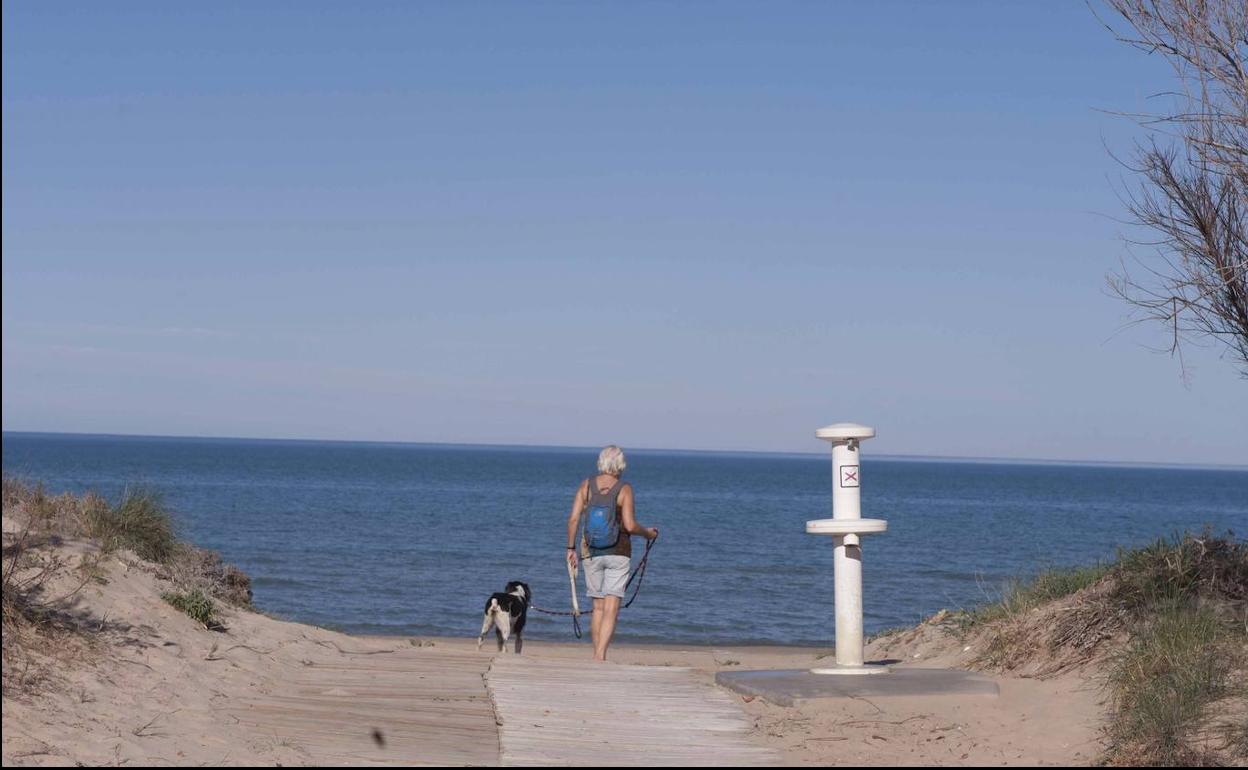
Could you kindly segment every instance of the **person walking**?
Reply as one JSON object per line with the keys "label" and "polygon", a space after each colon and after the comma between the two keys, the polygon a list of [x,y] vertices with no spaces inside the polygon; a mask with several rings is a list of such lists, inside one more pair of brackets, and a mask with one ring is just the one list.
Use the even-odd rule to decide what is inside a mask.
{"label": "person walking", "polygon": [[577,490],[567,524],[567,561],[575,569],[579,559],[584,569],[587,594],[593,601],[591,632],[595,660],[604,661],[614,633],[631,566],[631,536],[636,535],[652,540],[658,537],[658,529],[641,526],[636,520],[633,487],[620,479],[626,467],[625,453],[618,446],[610,445],[602,450],[598,459],[598,473],[581,482]]}

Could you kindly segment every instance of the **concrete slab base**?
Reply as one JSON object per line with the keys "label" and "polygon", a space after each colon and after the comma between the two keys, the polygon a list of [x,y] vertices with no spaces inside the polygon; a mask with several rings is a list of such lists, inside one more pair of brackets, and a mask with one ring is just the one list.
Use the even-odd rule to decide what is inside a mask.
{"label": "concrete slab base", "polygon": [[810,669],[811,673],[823,675],[854,676],[885,674],[892,670],[890,666],[883,664],[868,663],[861,665],[844,665],[838,664]]}
{"label": "concrete slab base", "polygon": [[844,676],[815,674],[806,669],[719,672],[716,676],[716,683],[738,693],[760,697],[782,706],[791,706],[801,701],[822,698],[836,698],[908,696],[958,696],[995,697],[1000,693],[996,682],[988,677],[968,671],[926,668],[896,667],[886,674],[873,676]]}

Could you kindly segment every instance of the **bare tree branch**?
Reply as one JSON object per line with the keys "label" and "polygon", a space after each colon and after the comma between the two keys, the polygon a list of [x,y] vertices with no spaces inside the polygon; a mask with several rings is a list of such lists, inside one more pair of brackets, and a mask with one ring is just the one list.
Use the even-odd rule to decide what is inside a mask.
{"label": "bare tree branch", "polygon": [[1163,323],[1168,328],[1169,352],[1180,357],[1183,344],[1209,342],[1221,347],[1243,376],[1248,377],[1248,4],[1243,0],[1103,0],[1126,27],[1121,31],[1105,23],[1118,40],[1147,53],[1162,55],[1172,67],[1181,87],[1164,93],[1172,108],[1161,113],[1129,115],[1150,134],[1136,145],[1133,170],[1139,187],[1123,197],[1132,225],[1150,234],[1146,240],[1127,238],[1129,244],[1150,246],[1148,255],[1108,276],[1110,288],[1134,309],[1137,320]]}

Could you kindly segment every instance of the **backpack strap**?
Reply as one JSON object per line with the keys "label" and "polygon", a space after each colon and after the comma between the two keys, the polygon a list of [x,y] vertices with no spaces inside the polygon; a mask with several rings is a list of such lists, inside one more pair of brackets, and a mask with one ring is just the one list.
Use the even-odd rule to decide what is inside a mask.
{"label": "backpack strap", "polygon": [[613,485],[605,491],[599,491],[596,483],[597,475],[590,477],[589,482],[592,493],[604,496],[611,496],[614,491],[619,487],[622,482],[622,478],[617,476]]}

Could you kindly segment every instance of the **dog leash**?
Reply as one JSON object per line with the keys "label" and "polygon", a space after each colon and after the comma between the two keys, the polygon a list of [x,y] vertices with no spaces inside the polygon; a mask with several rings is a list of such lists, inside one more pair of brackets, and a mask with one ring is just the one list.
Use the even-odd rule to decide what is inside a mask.
{"label": "dog leash", "polygon": [[[530,608],[542,613],[558,616],[571,616],[573,623],[574,633],[577,639],[584,637],[578,617],[583,614],[592,614],[593,610],[580,611],[578,602],[575,578],[578,568],[574,567],[569,563],[568,569],[572,593],[573,612],[556,611],[547,609],[531,604]],[[637,566],[633,570],[625,585],[625,592],[636,578],[637,583],[632,595],[622,607],[627,608],[635,601],[640,591],[651,551],[658,538],[647,541],[643,555]]]}
{"label": "dog leash", "polygon": [[655,539],[647,541],[643,555],[637,567],[630,576],[625,586],[626,591],[631,584],[634,578],[637,578],[637,584],[632,596],[623,606],[625,608],[629,607],[637,597],[639,593],[652,547],[658,540],[657,533]]}

